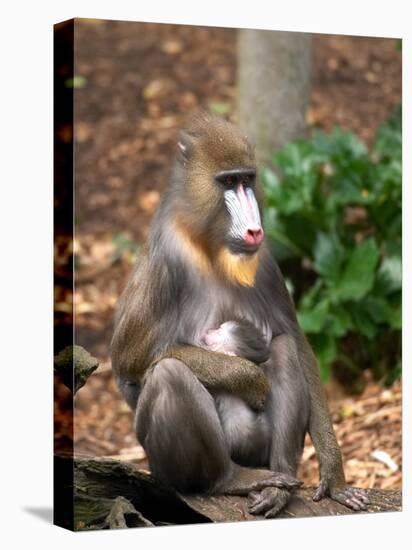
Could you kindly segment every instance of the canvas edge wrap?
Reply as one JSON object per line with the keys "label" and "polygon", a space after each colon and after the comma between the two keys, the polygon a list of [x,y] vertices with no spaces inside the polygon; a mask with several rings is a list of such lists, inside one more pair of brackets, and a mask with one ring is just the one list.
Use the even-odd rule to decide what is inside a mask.
{"label": "canvas edge wrap", "polygon": [[[73,81],[74,73],[74,26],[76,22],[72,19],[54,25],[53,49],[54,53],[53,69],[54,123],[54,287],[54,357],[66,348],[72,349],[74,337],[74,320],[73,303],[74,269],[72,253],[67,255],[67,250],[73,250],[74,219],[73,180],[73,151],[74,139],[73,135],[74,93]],[[73,369],[70,369],[69,380],[63,380],[54,368],[54,503],[53,524],[74,531],[73,474],[73,419],[74,405],[73,394],[67,386],[73,387]],[[68,309],[63,311],[59,306],[59,297],[62,293],[71,297],[66,303],[70,304]],[[69,259],[62,264],[60,254],[61,246],[65,251],[65,257]],[[64,426],[63,435],[61,429],[57,430],[58,425]]]}

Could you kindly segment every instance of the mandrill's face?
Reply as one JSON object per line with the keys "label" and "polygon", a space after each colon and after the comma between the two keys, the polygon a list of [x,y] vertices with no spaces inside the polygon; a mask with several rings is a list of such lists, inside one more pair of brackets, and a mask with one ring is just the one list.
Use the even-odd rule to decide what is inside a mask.
{"label": "mandrill's face", "polygon": [[234,254],[254,254],[259,248],[264,238],[264,232],[262,226],[259,206],[255,196],[256,178],[256,170],[253,168],[235,168],[237,169],[224,170],[217,173],[215,177],[216,181],[222,188],[225,208],[227,213],[228,225],[226,234],[225,243],[229,251]]}
{"label": "mandrill's face", "polygon": [[236,126],[226,121],[208,115],[197,121],[189,132],[183,132],[179,143],[181,168],[183,168],[184,200],[179,212],[179,223],[190,229],[190,238],[197,242],[200,247],[224,276],[241,284],[251,285],[254,281],[258,257],[257,253],[264,239],[261,216],[262,193],[257,180],[255,158],[253,148],[247,139]]}

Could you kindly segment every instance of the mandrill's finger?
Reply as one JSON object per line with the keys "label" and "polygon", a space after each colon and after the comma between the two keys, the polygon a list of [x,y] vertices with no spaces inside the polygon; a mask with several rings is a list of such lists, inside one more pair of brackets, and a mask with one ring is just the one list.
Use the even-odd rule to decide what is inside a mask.
{"label": "mandrill's finger", "polygon": [[312,497],[314,501],[318,501],[320,500],[326,496],[327,485],[325,482],[321,481],[313,497]]}
{"label": "mandrill's finger", "polygon": [[291,494],[290,492],[285,490],[270,487],[263,490],[260,494],[255,504],[249,507],[249,512],[253,514],[264,514],[268,518],[274,517],[286,506],[289,501]]}
{"label": "mandrill's finger", "polygon": [[268,507],[268,505],[264,499],[260,499],[262,500],[258,503],[257,503],[252,506],[248,505],[249,512],[252,514],[257,515],[266,511]]}
{"label": "mandrill's finger", "polygon": [[282,502],[280,502],[275,505],[275,506],[265,513],[265,518],[267,518],[267,519],[276,517],[283,508],[284,507],[284,503]]}
{"label": "mandrill's finger", "polygon": [[352,506],[357,506],[357,509],[360,510],[365,510],[366,508],[366,504],[365,504],[359,499],[355,497],[350,497],[349,501],[350,500],[352,504]]}
{"label": "mandrill's finger", "polygon": [[272,506],[265,514],[265,518],[273,518],[277,516],[285,507],[289,501],[290,497],[290,493],[285,491],[278,491],[275,498],[272,499]]}
{"label": "mandrill's finger", "polygon": [[280,488],[293,489],[299,487],[303,484],[303,482],[298,480],[294,477],[288,474],[285,474],[276,472],[273,477],[274,485],[275,486]]}
{"label": "mandrill's finger", "polygon": [[358,512],[361,508],[359,503],[355,501],[357,500],[353,498],[352,499],[346,498],[348,499],[344,499],[344,500],[342,503],[354,510]]}
{"label": "mandrill's finger", "polygon": [[258,492],[253,491],[248,494],[248,505],[251,506],[255,505],[256,504],[261,501],[260,493]]}
{"label": "mandrill's finger", "polygon": [[259,493],[252,492],[251,495],[253,500],[249,505],[249,511],[253,514],[257,514],[264,513],[274,506],[276,502],[276,498],[279,492],[279,490],[272,487],[261,490]]}
{"label": "mandrill's finger", "polygon": [[346,498],[345,503],[347,506],[357,511],[361,510],[365,510],[367,509],[367,505],[365,503],[353,496],[349,496],[351,497]]}
{"label": "mandrill's finger", "polygon": [[362,495],[361,491],[353,489],[349,487],[343,490],[332,491],[331,496],[332,499],[356,511],[362,511],[367,509],[367,502],[362,498],[358,495]]}
{"label": "mandrill's finger", "polygon": [[362,490],[354,489],[353,492],[354,496],[365,504],[369,504],[369,498],[367,494]]}
{"label": "mandrill's finger", "polygon": [[249,512],[252,514],[258,514],[266,512],[274,506],[276,502],[276,498],[273,495],[261,493],[259,498],[255,504],[249,507]]}

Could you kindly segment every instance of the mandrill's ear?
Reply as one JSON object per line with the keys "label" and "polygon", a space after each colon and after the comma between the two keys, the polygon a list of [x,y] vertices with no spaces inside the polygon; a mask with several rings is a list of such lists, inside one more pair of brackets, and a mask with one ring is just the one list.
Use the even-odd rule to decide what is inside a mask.
{"label": "mandrill's ear", "polygon": [[195,142],[196,136],[186,130],[184,130],[179,133],[178,141],[177,145],[179,154],[178,159],[184,164],[189,160],[192,154]]}

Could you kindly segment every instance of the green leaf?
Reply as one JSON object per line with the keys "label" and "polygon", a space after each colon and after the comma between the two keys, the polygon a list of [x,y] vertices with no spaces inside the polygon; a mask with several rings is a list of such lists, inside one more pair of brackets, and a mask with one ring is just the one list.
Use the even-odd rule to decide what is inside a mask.
{"label": "green leaf", "polygon": [[125,252],[130,251],[136,252],[138,248],[138,244],[127,235],[123,233],[119,233],[112,236],[112,241],[115,247],[117,252],[121,255]]}
{"label": "green leaf", "polygon": [[317,231],[312,222],[302,216],[297,215],[286,218],[282,221],[285,233],[286,233],[289,239],[293,244],[295,248],[300,250],[300,256],[305,256],[312,257],[313,252],[312,251],[316,237]]}
{"label": "green leaf", "polygon": [[115,251],[113,256],[115,260],[124,257],[132,266],[136,261],[138,256],[139,248],[138,244],[123,233],[119,233],[112,237],[112,241],[115,247]]}
{"label": "green leaf", "polygon": [[226,115],[230,113],[232,109],[232,105],[230,103],[226,102],[210,102],[209,105],[209,110],[213,113],[220,115]]}
{"label": "green leaf", "polygon": [[315,303],[319,301],[319,293],[323,286],[322,278],[317,278],[315,282],[312,286],[302,297],[300,303],[299,310],[307,310],[314,307]]}
{"label": "green leaf", "polygon": [[326,321],[329,308],[329,303],[326,299],[318,304],[312,309],[298,311],[297,315],[299,323],[302,329],[306,333],[319,333],[323,328]]}
{"label": "green leaf", "polygon": [[334,148],[333,153],[335,157],[347,164],[349,159],[356,159],[364,156],[368,153],[365,144],[353,133],[338,127],[334,129],[331,137]]}
{"label": "green leaf", "polygon": [[377,324],[371,318],[369,314],[365,309],[362,303],[356,302],[351,303],[347,304],[348,311],[350,312],[354,327],[354,329],[364,336],[369,339],[373,339],[378,333],[379,328]]}
{"label": "green leaf", "polygon": [[332,192],[330,196],[330,201],[333,207],[334,205],[344,206],[354,204],[361,205],[366,204],[372,200],[368,193],[356,186],[354,182],[344,178],[340,178],[337,182],[335,177],[334,182],[337,184],[332,188]]}
{"label": "green leaf", "polygon": [[401,289],[402,283],[402,265],[400,256],[389,256],[384,258],[378,270],[376,282],[381,293],[388,294]]}
{"label": "green leaf", "polygon": [[86,87],[87,83],[87,78],[81,75],[75,75],[71,78],[66,79],[64,83],[65,87],[78,89]]}
{"label": "green leaf", "polygon": [[384,160],[393,159],[401,159],[402,153],[402,106],[398,105],[387,122],[382,125],[378,131],[375,143],[375,151],[379,153]]}
{"label": "green leaf", "polygon": [[263,168],[261,172],[261,178],[264,189],[267,195],[277,191],[280,183],[279,179],[277,175],[272,169],[268,168]]}
{"label": "green leaf", "polygon": [[327,382],[330,377],[331,372],[330,368],[332,364],[337,357],[338,352],[336,339],[332,336],[328,334],[318,334],[311,336],[310,340],[319,364],[321,378],[323,382]]}
{"label": "green leaf", "polygon": [[391,308],[390,313],[388,317],[388,321],[392,329],[398,330],[402,329],[402,304],[400,303],[395,307]]}
{"label": "green leaf", "polygon": [[376,324],[383,324],[388,323],[390,319],[392,314],[392,310],[386,300],[380,297],[376,296],[366,296],[362,301],[360,305],[369,316],[372,321]]}
{"label": "green leaf", "polygon": [[287,183],[283,184],[277,197],[277,202],[275,205],[282,213],[286,215],[290,215],[295,213],[301,210],[305,206],[304,198],[301,192],[297,192],[296,190],[291,187],[287,187]]}
{"label": "green leaf", "polygon": [[370,238],[356,245],[351,253],[333,295],[338,299],[343,300],[358,300],[371,290],[374,282],[375,269],[379,258],[379,252],[374,238]]}
{"label": "green leaf", "polygon": [[350,315],[346,309],[342,306],[333,306],[331,309],[328,320],[329,322],[327,325],[327,331],[332,335],[339,338],[345,336],[347,333],[353,326],[352,320]]}
{"label": "green leaf", "polygon": [[389,372],[386,375],[384,379],[384,383],[386,386],[390,386],[397,380],[401,378],[402,374],[402,365],[401,361],[398,361],[394,368]]}
{"label": "green leaf", "polygon": [[293,297],[295,289],[293,283],[291,279],[287,277],[285,277],[285,284],[288,291],[290,295],[291,296]]}
{"label": "green leaf", "polygon": [[290,257],[299,257],[303,255],[303,251],[291,238],[283,221],[282,221],[276,208],[268,207],[264,213],[264,221],[265,231],[271,242],[275,256],[279,261]]}
{"label": "green leaf", "polygon": [[315,129],[312,141],[314,149],[317,153],[321,155],[326,159],[330,158],[332,149],[331,144],[331,137],[324,132],[318,129]]}
{"label": "green leaf", "polygon": [[317,272],[324,277],[329,284],[335,284],[339,277],[341,269],[341,265],[344,257],[344,250],[336,235],[327,235],[323,233],[319,233],[317,237],[314,249],[314,267]]}

